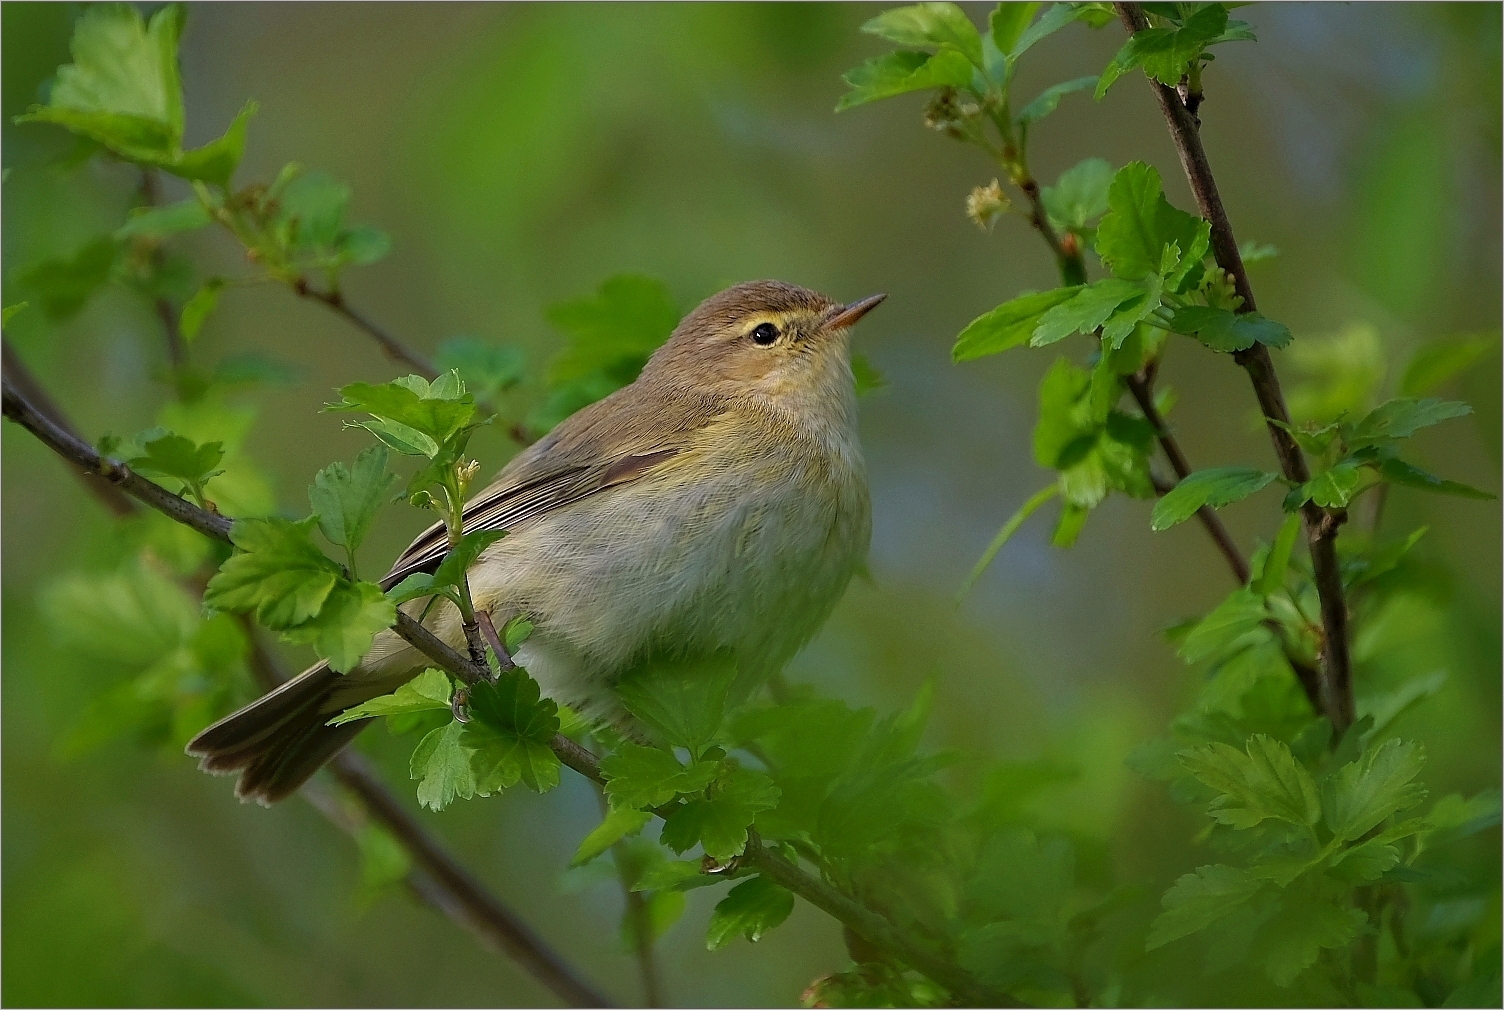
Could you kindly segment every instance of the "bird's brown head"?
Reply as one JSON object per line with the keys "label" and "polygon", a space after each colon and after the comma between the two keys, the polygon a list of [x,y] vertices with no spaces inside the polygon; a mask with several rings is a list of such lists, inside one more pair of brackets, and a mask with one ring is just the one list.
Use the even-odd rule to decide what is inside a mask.
{"label": "bird's brown head", "polygon": [[846,305],[807,289],[777,281],[756,281],[736,285],[705,300],[682,320],[668,341],[654,355],[642,373],[647,380],[692,384],[731,394],[749,394],[776,400],[792,400],[831,395],[848,398],[851,379],[848,338],[851,326],[886,297],[880,294]]}

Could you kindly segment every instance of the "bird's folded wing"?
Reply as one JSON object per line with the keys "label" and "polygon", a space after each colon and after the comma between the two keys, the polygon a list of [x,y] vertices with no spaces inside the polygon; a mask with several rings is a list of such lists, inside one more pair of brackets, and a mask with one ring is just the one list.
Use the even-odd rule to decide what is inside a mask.
{"label": "bird's folded wing", "polygon": [[[506,467],[495,482],[466,506],[463,515],[463,531],[506,530],[614,487],[635,481],[685,450],[696,432],[722,413],[719,404],[701,396],[665,397],[655,396],[649,424],[626,438],[612,438],[611,417],[643,417],[641,412],[596,410],[607,406],[606,400],[578,413]],[[436,523],[421,534],[404,552],[380,584],[387,590],[412,573],[435,569],[449,549],[444,523]]]}

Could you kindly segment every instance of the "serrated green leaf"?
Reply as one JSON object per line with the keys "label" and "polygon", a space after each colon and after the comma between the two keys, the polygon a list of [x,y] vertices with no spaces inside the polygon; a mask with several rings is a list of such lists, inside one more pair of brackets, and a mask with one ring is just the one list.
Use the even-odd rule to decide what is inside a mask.
{"label": "serrated green leaf", "polygon": [[324,536],[333,544],[344,548],[353,555],[365,538],[377,513],[390,497],[392,487],[400,478],[387,470],[388,452],[383,446],[369,447],[358,454],[351,468],[338,461],[319,471],[308,491],[309,501]]}
{"label": "serrated green leaf", "polygon": [[715,657],[704,660],[655,660],[641,664],[623,676],[617,685],[617,694],[626,708],[664,738],[669,745],[684,747],[696,755],[714,740],[723,719],[728,692],[736,676],[736,666],[729,657]]}
{"label": "serrated green leaf", "polygon": [[1289,510],[1291,500],[1305,501],[1310,500],[1323,507],[1330,508],[1345,508],[1363,483],[1363,469],[1357,461],[1349,459],[1340,461],[1291,492],[1287,497],[1285,508]]}
{"label": "serrated green leaf", "polygon": [[602,854],[623,838],[638,833],[652,817],[651,812],[627,807],[611,807],[600,824],[583,839],[570,861],[571,868],[581,866]]}
{"label": "serrated green leaf", "polygon": [[462,739],[466,748],[471,751],[476,791],[484,795],[511,787],[520,781],[535,792],[544,792],[558,785],[560,762],[549,745],[559,728],[556,702],[541,697],[538,685],[521,667],[502,673],[494,684],[478,684],[471,688],[470,711],[472,718],[465,726]]}
{"label": "serrated green leaf", "polygon": [[316,617],[284,630],[281,635],[288,641],[309,644],[335,671],[343,673],[352,670],[370,648],[374,636],[396,622],[396,609],[377,584],[366,582],[353,583],[340,579],[327,596]]}
{"label": "serrated green leaf", "polygon": [[1151,519],[1151,528],[1156,531],[1162,531],[1190,518],[1202,507],[1220,508],[1241,500],[1258,491],[1276,479],[1276,474],[1245,467],[1218,467],[1197,471],[1189,475],[1181,481],[1155,505]]}
{"label": "serrated green leaf", "polygon": [[1315,964],[1322,950],[1344,947],[1361,933],[1367,921],[1364,912],[1344,900],[1345,896],[1329,895],[1307,889],[1295,889],[1282,894],[1279,911],[1264,928],[1264,967],[1270,978],[1279,986],[1289,986],[1299,973]]}
{"label": "serrated green leaf", "polygon": [[1118,170],[1108,191],[1109,210],[1098,226],[1096,244],[1098,254],[1117,277],[1134,281],[1159,272],[1164,261],[1164,248],[1173,242],[1179,248],[1187,271],[1204,257],[1209,244],[1209,225],[1203,220],[1173,207],[1163,196],[1161,178],[1157,170],[1142,162],[1133,162]]}
{"label": "serrated green leaf", "polygon": [[1246,37],[1239,33],[1222,38],[1228,27],[1227,12],[1220,4],[1207,4],[1175,28],[1148,28],[1132,35],[1105,70],[1095,98],[1100,99],[1116,79],[1133,68],[1141,66],[1149,76],[1169,86],[1178,84],[1193,59],[1199,59],[1205,47],[1215,42]]}
{"label": "serrated green leaf", "polygon": [[1213,350],[1227,352],[1245,350],[1257,343],[1276,348],[1287,346],[1294,337],[1284,325],[1255,313],[1234,313],[1224,309],[1202,306],[1184,306],[1175,310],[1170,325],[1175,331],[1195,337]]}
{"label": "serrated green leaf", "polygon": [[660,841],[680,854],[699,843],[706,853],[719,860],[726,860],[745,849],[748,828],[758,812],[775,807],[781,792],[765,774],[748,769],[736,768],[718,782],[718,789],[713,797],[692,799],[675,811],[664,823]]}
{"label": "serrated green leaf", "polygon": [[165,171],[185,179],[208,182],[227,189],[243,157],[249,120],[258,110],[258,103],[248,100],[222,136],[199,148],[188,151],[160,164]]}
{"label": "serrated green leaf", "polygon": [[839,101],[836,107],[837,112],[879,100],[915,91],[938,87],[965,87],[971,82],[974,69],[963,53],[951,48],[945,48],[932,55],[920,52],[900,51],[873,58],[846,73],[842,79],[851,89]]}
{"label": "serrated green leaf", "polygon": [[739,935],[754,943],[786,920],[793,910],[794,900],[792,893],[763,877],[759,876],[741,883],[732,888],[713,910],[707,934],[707,949],[716,950],[729,944]]}
{"label": "serrated green leaf", "polygon": [[145,441],[142,446],[142,454],[126,460],[130,467],[145,475],[172,478],[182,482],[185,486],[200,487],[208,480],[222,471],[217,469],[224,457],[224,444],[217,441],[197,446],[193,441],[171,432],[165,432]]}
{"label": "serrated green leaf", "polygon": [[[437,455],[440,447],[472,423],[475,416],[474,397],[465,392],[456,374],[450,371],[431,384],[419,376],[409,376],[397,381],[377,385],[356,383],[341,388],[342,401],[326,406],[325,410],[370,413],[380,423],[361,422],[360,426],[367,427],[387,444],[411,455],[414,446],[430,458]],[[452,384],[440,385],[445,376],[452,376]],[[448,395],[456,386],[460,387],[458,395]],[[407,447],[398,449],[393,440]]]}
{"label": "serrated green leaf", "polygon": [[685,768],[671,752],[629,743],[624,743],[613,753],[602,760],[601,769],[607,779],[606,792],[614,805],[625,808],[650,808],[663,805],[682,793],[695,793],[705,788],[715,777],[718,768],[714,762],[696,762]]}
{"label": "serrated green leaf", "polygon": [[1388,482],[1456,496],[1481,500],[1493,500],[1496,495],[1468,485],[1444,479],[1397,458],[1387,458],[1380,464],[1379,471],[1383,477]]}
{"label": "serrated green leaf", "polygon": [[1114,174],[1110,163],[1100,158],[1088,158],[1063,173],[1054,187],[1045,187],[1041,193],[1041,199],[1050,217],[1067,229],[1080,232],[1089,227],[1091,223],[1109,210],[1108,195]]}
{"label": "serrated green leaf", "polygon": [[1164,909],[1151,925],[1146,949],[1153,950],[1170,942],[1206,928],[1249,900],[1265,885],[1246,871],[1230,866],[1217,864],[1199,867],[1194,873],[1183,875],[1163,897]]}
{"label": "serrated green leaf", "polygon": [[1467,340],[1431,343],[1418,348],[1405,369],[1400,391],[1406,396],[1419,396],[1433,392],[1457,375],[1465,371],[1499,343],[1495,335]]}
{"label": "serrated green leaf", "polygon": [[1347,438],[1348,448],[1355,449],[1369,445],[1375,445],[1410,436],[1421,428],[1436,424],[1444,420],[1471,414],[1473,409],[1465,403],[1432,399],[1415,399],[1403,398],[1391,400],[1377,407],[1351,428]]}
{"label": "serrated green leaf", "polygon": [[864,24],[862,30],[900,45],[924,47],[951,46],[979,69],[983,67],[980,36],[974,24],[956,4],[945,2],[926,2],[889,10]]}
{"label": "serrated green leaf", "polygon": [[430,667],[391,694],[379,696],[342,712],[326,723],[332,726],[365,719],[429,711],[450,710],[452,684],[446,674]]}
{"label": "serrated green leaf", "polygon": [[436,811],[444,809],[456,798],[468,799],[475,795],[476,785],[470,762],[470,755],[460,741],[466,725],[452,720],[444,726],[429,732],[414,750],[410,763],[411,778],[419,781],[417,796],[420,805]]}
{"label": "serrated green leaf", "polygon": [[1323,801],[1327,824],[1335,837],[1346,840],[1357,840],[1385,818],[1398,811],[1414,806],[1426,796],[1426,789],[1412,780],[1419,774],[1425,758],[1424,748],[1418,743],[1392,739],[1370,749],[1357,760],[1343,766],[1325,782],[1323,789]]}
{"label": "serrated green leaf", "polygon": [[1248,829],[1268,817],[1307,827],[1315,825],[1321,816],[1322,808],[1315,783],[1306,769],[1297,762],[1286,745],[1263,734],[1254,734],[1242,752],[1226,744],[1217,742],[1180,752],[1179,761],[1196,779],[1222,794],[1211,803],[1209,813],[1214,819],[1237,829]]}
{"label": "serrated green leaf", "polygon": [[1098,80],[1096,74],[1056,84],[1042,92],[1019,113],[1018,120],[1020,124],[1027,126],[1051,114],[1057,109],[1062,98],[1069,94],[1095,87]]}
{"label": "serrated green leaf", "polygon": [[952,361],[961,362],[997,353],[1029,342],[1041,318],[1049,311],[1072,298],[1081,291],[1081,287],[1066,287],[1038,293],[1025,294],[1001,305],[973,321],[958,336],[952,352]]}
{"label": "serrated green leaf", "polygon": [[1120,304],[1144,292],[1143,285],[1116,278],[1108,278],[1079,289],[1067,300],[1051,308],[1041,316],[1029,340],[1031,347],[1045,346],[1077,332],[1090,333],[1104,322]]}

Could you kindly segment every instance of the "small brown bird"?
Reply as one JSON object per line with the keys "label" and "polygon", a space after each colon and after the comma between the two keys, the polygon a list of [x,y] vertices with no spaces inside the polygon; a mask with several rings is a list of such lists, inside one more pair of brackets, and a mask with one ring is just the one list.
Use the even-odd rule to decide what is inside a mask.
{"label": "small brown bird", "polygon": [[[795,285],[762,280],[735,286],[708,299],[687,316],[630,385],[573,415],[510,462],[465,508],[464,530],[505,529],[508,535],[487,549],[468,571],[475,606],[499,618],[525,613],[535,628],[515,658],[538,682],[544,694],[598,722],[628,723],[612,687],[624,671],[656,657],[683,659],[731,655],[743,683],[755,684],[786,662],[822,625],[865,556],[870,538],[870,498],[856,430],[856,404],[848,341],[849,328],[885,297],[880,294],[846,306]],[[200,733],[187,748],[210,773],[241,772],[236,795],[269,804],[291,793],[363,729],[364,722],[328,727],[331,717],[370,698],[391,692],[428,666],[426,658],[393,632],[382,632],[358,667],[343,676],[320,664]],[[448,547],[441,524],[414,540],[382,583],[387,588],[414,571],[433,571]],[[447,603],[432,608],[424,623],[445,642],[461,648],[464,634],[457,609]],[[416,617],[426,601],[404,605]]]}

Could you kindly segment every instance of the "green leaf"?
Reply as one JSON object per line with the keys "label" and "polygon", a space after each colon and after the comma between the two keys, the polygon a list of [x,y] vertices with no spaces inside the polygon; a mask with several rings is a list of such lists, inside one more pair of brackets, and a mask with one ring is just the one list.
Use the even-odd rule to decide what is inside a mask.
{"label": "green leaf", "polygon": [[1036,21],[1022,32],[1011,49],[1002,49],[1008,56],[1011,64],[1035,44],[1078,18],[1089,18],[1089,12],[1084,9],[1085,5],[1065,3],[1055,3]]}
{"label": "green leaf", "polygon": [[1066,229],[1081,232],[1109,210],[1108,195],[1114,174],[1110,163],[1099,157],[1084,160],[1062,174],[1054,187],[1045,187],[1041,193],[1041,199],[1050,217]]}
{"label": "green leaf", "polygon": [[988,19],[989,31],[993,44],[999,53],[1006,55],[1011,54],[1023,33],[1028,28],[1042,4],[1033,2],[1011,2],[1005,0],[996,4]]}
{"label": "green leaf", "polygon": [[724,876],[705,872],[700,860],[668,860],[648,869],[638,881],[631,886],[633,891],[656,890],[669,890],[680,891],[723,883]]}
{"label": "green leaf", "polygon": [[451,706],[451,684],[449,678],[441,671],[429,668],[391,694],[379,696],[342,712],[328,721],[327,725],[334,726],[364,719],[429,711],[449,710]]}
{"label": "green leaf", "polygon": [[1316,786],[1309,773],[1295,759],[1286,745],[1263,734],[1254,734],[1242,752],[1224,743],[1216,742],[1181,752],[1178,759],[1195,778],[1222,794],[1212,802],[1208,812],[1214,819],[1237,829],[1248,829],[1268,817],[1307,827],[1314,826],[1320,818],[1322,809]]}
{"label": "green leaf", "polygon": [[113,234],[117,242],[139,236],[158,238],[206,227],[212,222],[209,213],[198,199],[193,198],[159,207],[137,208],[120,228]]}
{"label": "green leaf", "polygon": [[1418,349],[1407,366],[1401,384],[1401,392],[1406,396],[1420,396],[1434,391],[1470,367],[1490,351],[1499,342],[1495,336],[1450,342],[1437,342],[1425,345]]}
{"label": "green leaf", "polygon": [[420,805],[436,811],[444,809],[456,798],[468,799],[475,795],[476,785],[469,754],[460,741],[467,726],[453,720],[444,726],[428,733],[414,750],[410,764],[411,777],[419,781],[417,796]]}
{"label": "green leaf", "polygon": [[1436,424],[1444,420],[1471,414],[1473,408],[1462,402],[1433,399],[1413,399],[1403,398],[1391,400],[1375,408],[1352,428],[1347,438],[1348,448],[1355,449],[1369,445],[1375,445],[1410,436],[1421,428]]}
{"label": "green leaf", "polygon": [[1327,780],[1323,789],[1323,801],[1328,826],[1336,837],[1345,840],[1356,840],[1391,814],[1415,806],[1426,796],[1424,787],[1412,781],[1419,773],[1425,760],[1424,748],[1418,743],[1393,739],[1370,749],[1357,760],[1345,765]]}
{"label": "green leaf", "polygon": [[688,748],[696,756],[715,739],[724,715],[727,696],[737,671],[734,661],[727,657],[717,657],[702,661],[666,660],[643,663],[623,676],[617,686],[618,696],[628,710],[661,735],[668,744]]}
{"label": "green leaf", "polygon": [[1348,903],[1344,888],[1342,896],[1324,894],[1304,888],[1287,891],[1282,897],[1279,910],[1262,931],[1266,939],[1263,959],[1266,972],[1277,985],[1289,986],[1299,973],[1315,964],[1322,950],[1344,947],[1362,932],[1367,922],[1364,912]]}
{"label": "green leaf", "polygon": [[179,325],[183,337],[190,342],[196,338],[208,316],[214,311],[225,284],[224,278],[212,277],[207,279],[184,305],[181,312]]}
{"label": "green leaf", "polygon": [[719,860],[726,860],[738,854],[745,848],[748,828],[758,812],[776,807],[780,791],[765,774],[748,769],[736,768],[718,782],[719,789],[713,797],[692,799],[675,811],[664,823],[660,840],[675,852],[682,853],[699,842],[707,854]]}
{"label": "green leaf", "polygon": [[133,6],[120,2],[90,6],[77,21],[69,48],[75,62],[59,68],[46,106],[34,106],[17,121],[53,122],[96,141],[129,158],[167,159],[179,148],[183,129],[183,106],[177,67],[177,48],[186,12],[181,4],[169,4],[155,13],[147,25]]}
{"label": "green leaf", "polygon": [[440,344],[436,356],[438,368],[456,371],[469,389],[473,389],[482,399],[493,399],[521,381],[524,374],[525,356],[519,347],[491,343],[474,337],[453,337]]}
{"label": "green leaf", "polygon": [[11,319],[28,307],[28,303],[24,301],[13,305],[5,306],[0,312],[0,325],[8,325]]}
{"label": "green leaf", "polygon": [[594,296],[554,305],[544,313],[549,323],[567,335],[569,344],[549,365],[549,379],[555,383],[568,382],[605,369],[623,384],[632,381],[650,354],[671,335],[681,315],[665,283],[652,277],[622,274],[605,280]]}
{"label": "green leaf", "polygon": [[901,94],[937,87],[965,87],[971,82],[974,71],[966,56],[957,50],[945,48],[933,55],[909,51],[899,51],[874,58],[847,72],[842,79],[852,89],[841,97],[836,107],[837,112]]}
{"label": "green leaf", "polygon": [[1071,502],[1066,502],[1062,508],[1061,514],[1051,537],[1051,545],[1065,550],[1073,547],[1079,536],[1090,513],[1090,508]]}
{"label": "green leaf", "polygon": [[1175,86],[1186,72],[1191,61],[1200,58],[1204,48],[1224,34],[1228,25],[1226,9],[1219,4],[1206,4],[1178,28],[1151,28],[1136,32],[1120,50],[1104,72],[1095,96],[1099,100],[1117,78],[1135,67],[1141,66],[1149,76],[1171,87]]}
{"label": "green leaf", "polygon": [[1177,332],[1194,336],[1213,350],[1227,352],[1245,350],[1257,343],[1276,348],[1285,347],[1293,339],[1287,326],[1254,313],[1234,313],[1224,309],[1201,306],[1184,306],[1175,310],[1170,325]]}
{"label": "green leaf", "polygon": [[[923,47],[951,46],[977,67],[983,68],[981,40],[976,27],[956,4],[945,2],[927,2],[889,10],[864,24],[861,30],[901,45]],[[999,45],[1002,52],[1009,51]]]}
{"label": "green leaf", "polygon": [[520,667],[501,674],[495,684],[482,683],[472,687],[470,705],[471,721],[465,725],[462,738],[465,746],[471,751],[476,791],[483,795],[509,788],[519,781],[540,794],[558,785],[560,762],[549,745],[559,728],[556,702],[541,697],[537,683]]}
{"label": "green leaf", "polygon": [[990,565],[997,554],[1034,511],[1060,492],[1058,483],[1049,485],[1034,494],[1003,525],[974,567],[958,594],[958,601],[966,595]]}
{"label": "green leaf", "polygon": [[144,475],[167,477],[181,481],[185,486],[201,488],[206,481],[222,472],[218,467],[224,456],[224,444],[217,441],[199,445],[186,438],[170,432],[165,432],[144,442],[142,454],[126,460],[128,465]]}
{"label": "green leaf", "polygon": [[1289,511],[1291,502],[1310,500],[1323,507],[1332,508],[1345,508],[1364,481],[1360,463],[1350,459],[1340,461],[1298,488],[1292,490],[1286,499],[1285,508]]}
{"label": "green leaf", "polygon": [[600,824],[583,839],[570,861],[570,867],[582,866],[602,854],[621,839],[638,833],[652,817],[651,812],[627,807],[611,807]]}
{"label": "green leaf", "polygon": [[861,397],[884,390],[890,385],[887,379],[871,364],[869,359],[863,354],[855,353],[851,355],[851,364],[857,397]]}
{"label": "green leaf", "polygon": [[1279,254],[1279,250],[1272,245],[1259,243],[1253,240],[1247,240],[1241,244],[1239,248],[1240,258],[1246,266],[1276,258]]}
{"label": "green leaf", "polygon": [[1097,76],[1092,75],[1056,84],[1042,92],[1019,113],[1018,120],[1020,124],[1027,126],[1051,114],[1057,109],[1062,98],[1069,94],[1094,87],[1098,80]]}
{"label": "green leaf", "polygon": [[1264,601],[1251,587],[1243,587],[1235,591],[1189,631],[1180,647],[1180,655],[1185,662],[1194,663],[1212,657],[1229,655],[1270,634],[1263,624],[1269,616]]}
{"label": "green leaf", "polygon": [[1263,570],[1257,582],[1256,590],[1260,596],[1266,597],[1282,589],[1292,553],[1301,528],[1301,518],[1297,513],[1286,517],[1265,560]]}
{"label": "green leaf", "polygon": [[1378,466],[1383,478],[1388,482],[1456,496],[1481,500],[1493,500],[1496,495],[1468,485],[1443,479],[1397,458],[1387,458]]}
{"label": "green leaf", "polygon": [[311,517],[296,523],[280,518],[238,520],[231,529],[231,539],[240,551],[228,558],[207,584],[204,600],[210,607],[233,612],[255,611],[257,620],[265,626],[277,630],[293,627],[317,615],[337,582],[341,569],[309,541],[309,533],[316,520]]}
{"label": "green leaf", "polygon": [[46,260],[23,269],[14,276],[17,286],[31,295],[46,315],[54,319],[65,319],[77,313],[97,290],[109,280],[119,249],[111,237],[105,236],[94,240],[80,248],[72,256]]}
{"label": "green leaf", "polygon": [[1428,846],[1442,845],[1458,840],[1499,824],[1501,806],[1499,790],[1487,790],[1467,799],[1457,794],[1448,795],[1437,801],[1425,818],[1432,830],[1426,840]]}
{"label": "green leaf", "polygon": [[1028,343],[1043,316],[1058,305],[1072,298],[1082,289],[1078,287],[1066,287],[1038,293],[1025,294],[1001,305],[970,323],[959,335],[952,351],[952,361],[960,362],[994,354]]}
{"label": "green leaf", "polygon": [[1215,467],[1194,472],[1183,479],[1155,505],[1151,519],[1151,528],[1156,531],[1162,531],[1190,518],[1202,507],[1221,508],[1241,500],[1258,491],[1276,479],[1276,474],[1245,467]]}
{"label": "green leaf", "polygon": [[222,136],[199,148],[185,152],[170,160],[160,163],[163,169],[182,178],[207,182],[228,189],[234,173],[243,157],[248,121],[259,110],[256,102],[248,101],[235,118]]}
{"label": "green leaf", "polygon": [[279,201],[278,226],[286,246],[294,250],[332,250],[338,241],[351,194],[349,186],[322,172],[298,174],[283,189]]}
{"label": "green leaf", "polygon": [[1067,300],[1051,308],[1041,316],[1029,340],[1031,347],[1045,346],[1077,332],[1090,333],[1103,323],[1121,303],[1144,292],[1141,285],[1116,278],[1108,278],[1079,289]]}
{"label": "green leaf", "polygon": [[1164,909],[1151,925],[1146,949],[1153,950],[1172,941],[1204,929],[1230,913],[1253,897],[1264,885],[1263,881],[1238,868],[1219,864],[1199,867],[1195,872],[1181,876],[1163,898]]}
{"label": "green leaf", "polygon": [[792,893],[763,877],[759,876],[734,886],[713,910],[707,934],[707,949],[717,950],[729,944],[738,936],[745,936],[750,942],[756,942],[764,935],[784,922],[793,911],[794,901]]}
{"label": "green leaf", "polygon": [[345,548],[352,556],[363,541],[377,513],[389,498],[392,487],[400,478],[387,470],[388,452],[383,446],[366,448],[358,454],[351,469],[338,461],[318,472],[308,492],[310,504],[323,534],[332,544]]}
{"label": "green leaf", "polygon": [[326,598],[316,618],[282,631],[283,638],[288,641],[310,644],[321,657],[337,672],[350,672],[370,648],[374,636],[396,622],[396,608],[375,583],[340,580]]}
{"label": "green leaf", "polygon": [[506,530],[488,530],[476,530],[462,535],[454,546],[450,548],[434,573],[430,584],[431,588],[440,588],[448,586],[458,587],[464,580],[468,571],[486,549],[506,536]]}
{"label": "green leaf", "polygon": [[1173,207],[1163,196],[1161,178],[1157,170],[1142,162],[1133,162],[1118,170],[1109,189],[1108,198],[1109,210],[1098,226],[1096,246],[1099,255],[1116,277],[1135,280],[1160,272],[1164,261],[1164,249],[1173,242],[1181,252],[1184,266],[1187,271],[1203,259],[1209,246],[1210,226],[1203,220]]}
{"label": "green leaf", "polygon": [[700,792],[716,777],[717,765],[713,762],[697,762],[686,768],[668,751],[625,742],[612,754],[601,760],[601,769],[607,780],[605,790],[613,805],[626,809],[640,809],[657,807],[669,802],[680,794],[690,794]]}
{"label": "green leaf", "polygon": [[[389,445],[409,454],[436,456],[440,447],[472,423],[475,413],[474,397],[465,392],[457,374],[448,371],[432,384],[417,375],[378,385],[358,383],[340,388],[342,400],[325,408],[332,411],[369,413],[381,423],[375,426],[361,423]],[[408,447],[398,449],[393,440]],[[415,447],[421,451],[417,453],[410,451]]]}
{"label": "green leaf", "polygon": [[365,265],[378,261],[387,255],[391,247],[390,237],[384,232],[374,227],[361,225],[344,230],[340,233],[334,243],[334,257],[338,264]]}

